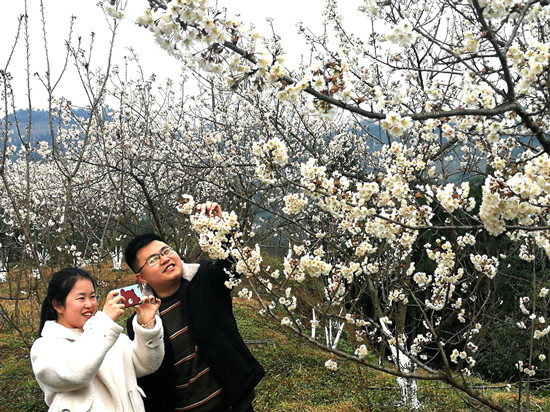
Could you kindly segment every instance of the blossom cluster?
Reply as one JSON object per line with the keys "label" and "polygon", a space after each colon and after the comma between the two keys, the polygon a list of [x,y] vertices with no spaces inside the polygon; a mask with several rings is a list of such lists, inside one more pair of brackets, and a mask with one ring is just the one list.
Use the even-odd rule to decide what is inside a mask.
{"label": "blossom cluster", "polygon": [[338,364],[332,359],[330,359],[325,362],[325,367],[329,370],[334,371],[338,370]]}
{"label": "blossom cluster", "polygon": [[[479,215],[482,219],[488,231],[493,234],[501,234],[505,229],[506,221],[516,220],[520,225],[532,226],[545,219],[549,212],[548,207],[549,201],[548,197],[549,173],[550,160],[548,155],[544,153],[531,160],[527,161],[522,172],[518,172],[509,177],[504,174],[496,172],[493,176],[487,178],[483,187],[483,198]],[[550,239],[545,231],[531,233],[524,232],[525,236],[533,238],[538,246],[547,252],[548,257],[550,250]]]}
{"label": "blossom cluster", "polygon": [[181,200],[180,201],[177,206],[177,210],[178,212],[183,214],[190,215],[193,211],[195,206],[195,202],[192,195],[183,195]]}
{"label": "blossom cluster", "polygon": [[518,91],[523,92],[527,92],[535,83],[548,65],[548,61],[550,58],[549,44],[536,41],[532,38],[529,43],[524,47],[513,46],[508,49],[507,56],[513,63],[513,67],[521,76],[517,86]]}
{"label": "blossom cluster", "polygon": [[[520,321],[516,323],[517,327],[520,329],[527,329],[525,322],[534,322],[535,326],[533,334],[533,339],[540,339],[546,336],[550,333],[550,325],[547,325],[546,318],[543,316],[537,316],[534,310],[530,311],[529,309],[532,305],[531,300],[529,297],[524,296],[519,298],[519,307],[522,314],[526,316],[528,320],[524,321]],[[547,295],[547,289],[543,287],[539,293],[539,297],[545,298]]]}
{"label": "blossom cluster", "polygon": [[398,137],[413,126],[413,120],[409,117],[403,117],[399,114],[394,112],[389,112],[386,116],[384,120],[382,120],[382,127],[387,131],[391,133],[394,137]]}
{"label": "blossom cluster", "polygon": [[469,193],[469,182],[464,182],[458,187],[450,183],[441,188],[438,188],[436,195],[437,199],[447,212],[452,213],[463,204],[467,204],[466,210],[471,211],[475,205],[475,199],[471,197],[468,197]]}
{"label": "blossom cluster", "polygon": [[214,259],[226,259],[230,253],[227,246],[230,241],[230,235],[238,229],[239,225],[236,214],[232,211],[230,213],[223,211],[221,218],[217,216],[208,216],[202,213],[194,213],[190,218],[193,230],[199,235],[199,244],[202,250],[208,253],[209,256]]}
{"label": "blossom cluster", "polygon": [[235,268],[235,271],[239,274],[244,275],[248,277],[256,275],[260,272],[262,262],[263,262],[259,245],[256,244],[254,248],[243,246],[235,247],[231,250],[231,254],[237,261]]}
{"label": "blossom cluster", "polygon": [[276,166],[284,166],[288,160],[287,148],[284,142],[276,137],[266,141],[262,140],[258,141],[253,144],[252,151],[255,157],[256,167],[256,173],[260,180],[265,183],[273,183],[275,180],[274,170]]}
{"label": "blossom cluster", "polygon": [[332,268],[331,264],[323,260],[323,253],[322,249],[317,249],[314,255],[307,254],[301,257],[300,261],[300,265],[303,271],[308,274],[314,277],[318,277],[322,275],[328,275]]}
{"label": "blossom cluster", "polygon": [[286,195],[283,199],[286,205],[282,209],[284,213],[292,215],[293,214],[298,214],[308,203],[307,197],[302,193],[294,193]]}
{"label": "blossom cluster", "polygon": [[499,261],[496,257],[490,257],[486,255],[477,255],[471,254],[470,257],[471,262],[474,264],[475,269],[483,273],[492,280],[496,275],[498,273]]}
{"label": "blossom cluster", "polygon": [[416,335],[410,348],[412,354],[416,356],[420,355],[421,358],[425,359],[426,355],[422,353],[424,349],[429,343],[433,341],[433,335],[429,332],[425,334],[420,334]]}
{"label": "blossom cluster", "polygon": [[453,351],[451,355],[450,356],[451,361],[455,363],[459,363],[459,360],[464,360],[468,363],[470,368],[474,366],[476,362],[475,361],[473,357],[469,356],[467,352],[465,351],[458,351],[457,349],[453,349]]}
{"label": "blossom cluster", "polygon": [[405,19],[399,22],[398,26],[392,28],[390,32],[385,36],[386,39],[394,43],[398,44],[402,46],[410,46],[416,40],[417,36],[415,32],[414,33],[414,28],[411,22]]}
{"label": "blossom cluster", "polygon": [[536,366],[534,365],[530,365],[521,360],[519,360],[516,364],[516,368],[521,372],[527,374],[525,375],[534,376],[536,375]]}
{"label": "blossom cluster", "polygon": [[455,291],[457,283],[463,276],[463,270],[460,268],[455,270],[456,255],[450,242],[445,239],[439,239],[436,241],[437,249],[432,249],[430,244],[425,245],[427,256],[436,262],[437,266],[434,271],[433,278],[422,273],[415,274],[413,278],[420,286],[424,286],[429,283],[432,285],[432,295],[430,299],[426,299],[425,303],[428,308],[439,311],[443,309],[448,299],[452,297]]}
{"label": "blossom cluster", "polygon": [[291,294],[293,289],[289,287],[285,289],[285,294],[279,298],[279,303],[283,306],[289,311],[291,312],[295,310],[297,306],[297,298]]}

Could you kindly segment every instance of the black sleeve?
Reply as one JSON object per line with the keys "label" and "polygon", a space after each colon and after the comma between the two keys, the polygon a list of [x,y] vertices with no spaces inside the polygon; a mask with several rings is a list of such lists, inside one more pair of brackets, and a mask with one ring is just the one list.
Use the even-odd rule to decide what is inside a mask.
{"label": "black sleeve", "polygon": [[132,340],[134,340],[135,334],[134,330],[133,329],[133,325],[132,323],[133,319],[136,315],[135,311],[134,314],[133,314],[127,319],[126,324],[127,333],[128,337]]}
{"label": "black sleeve", "polygon": [[[143,399],[146,412],[173,412],[176,404],[172,361],[173,357],[171,343],[165,330],[164,338],[165,352],[165,356],[161,365],[158,370],[151,374],[141,377],[137,379],[138,384],[147,395]],[[130,339],[134,340],[135,332],[133,328],[132,321],[136,314],[136,312],[127,319],[127,334]]]}

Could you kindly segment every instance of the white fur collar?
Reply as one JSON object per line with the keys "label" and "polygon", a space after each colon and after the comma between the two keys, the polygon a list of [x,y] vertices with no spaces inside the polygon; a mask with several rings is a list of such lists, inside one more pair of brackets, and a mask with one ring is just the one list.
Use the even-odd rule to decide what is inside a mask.
{"label": "white fur collar", "polygon": [[183,263],[183,269],[182,278],[187,279],[185,280],[191,281],[197,272],[200,266],[200,264],[196,263],[189,264]]}

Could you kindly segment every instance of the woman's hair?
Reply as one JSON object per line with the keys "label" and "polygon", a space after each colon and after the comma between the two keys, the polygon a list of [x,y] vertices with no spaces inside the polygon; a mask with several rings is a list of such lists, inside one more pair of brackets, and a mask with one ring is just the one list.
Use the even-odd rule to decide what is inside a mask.
{"label": "woman's hair", "polygon": [[95,282],[88,271],[80,268],[73,267],[62,269],[55,273],[49,283],[46,296],[42,304],[41,309],[39,332],[40,335],[46,321],[51,320],[57,320],[57,312],[53,305],[54,300],[61,305],[65,305],[66,298],[76,283],[80,279],[86,279],[91,281],[95,290],[96,287]]}

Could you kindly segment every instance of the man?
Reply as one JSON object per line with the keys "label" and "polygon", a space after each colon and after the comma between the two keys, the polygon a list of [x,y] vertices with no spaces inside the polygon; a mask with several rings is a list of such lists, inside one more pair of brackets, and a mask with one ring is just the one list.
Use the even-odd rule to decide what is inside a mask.
{"label": "man", "polygon": [[[228,260],[209,261],[202,260],[194,264],[187,264],[156,234],[144,234],[133,239],[125,250],[125,260],[135,273],[138,280],[144,284],[144,296],[150,291],[161,300],[160,313],[164,329],[166,353],[161,367],[153,374],[138,379],[138,383],[147,396],[144,400],[146,412],[169,411],[189,411],[193,412],[224,411],[251,412],[254,389],[266,372],[249,351],[239,332],[232,312],[231,291],[223,283],[229,279],[226,269],[231,269],[232,262]],[[196,210],[209,216],[222,216],[219,204],[209,202],[198,206]],[[127,322],[128,335],[133,339],[132,317]]]}

